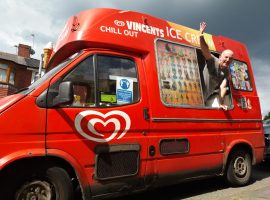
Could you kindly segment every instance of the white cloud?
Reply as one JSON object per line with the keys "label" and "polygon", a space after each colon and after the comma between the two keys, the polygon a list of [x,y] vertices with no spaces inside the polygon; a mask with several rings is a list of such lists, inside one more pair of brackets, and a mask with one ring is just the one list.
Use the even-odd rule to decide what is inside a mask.
{"label": "white cloud", "polygon": [[[32,46],[34,43],[34,48],[36,51],[36,55],[33,57],[39,58],[44,45],[50,40],[46,41],[47,39],[56,38],[56,36],[64,25],[64,23],[61,27],[55,24],[54,16],[50,14],[53,7],[52,6],[53,4],[50,5],[40,1],[31,1],[31,2],[24,0],[20,1],[10,0],[5,0],[0,2],[0,6],[1,8],[5,7],[5,12],[0,12],[0,18],[6,20],[6,22],[1,24],[0,37],[0,44],[1,42],[0,50],[11,53],[15,53],[16,49],[15,50],[14,45],[18,45],[20,43],[26,44]],[[34,38],[30,35],[35,34]]]}

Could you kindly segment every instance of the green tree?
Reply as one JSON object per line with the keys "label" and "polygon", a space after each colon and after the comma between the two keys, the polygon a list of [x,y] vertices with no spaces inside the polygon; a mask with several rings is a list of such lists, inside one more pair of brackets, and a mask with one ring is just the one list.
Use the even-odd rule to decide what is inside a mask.
{"label": "green tree", "polygon": [[267,123],[270,123],[270,111],[269,113],[265,115],[263,120],[266,122],[267,120]]}

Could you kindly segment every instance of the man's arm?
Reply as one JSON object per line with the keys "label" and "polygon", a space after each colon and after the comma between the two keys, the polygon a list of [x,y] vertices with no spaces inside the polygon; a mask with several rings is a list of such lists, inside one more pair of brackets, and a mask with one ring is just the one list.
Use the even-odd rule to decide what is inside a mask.
{"label": "man's arm", "polygon": [[210,60],[212,58],[211,56],[211,52],[210,54],[209,48],[204,38],[204,34],[203,36],[205,30],[207,26],[208,25],[204,22],[201,22],[200,25],[200,31],[199,29],[200,35],[200,45],[203,55],[204,56],[206,60]]}
{"label": "man's arm", "polygon": [[226,94],[227,88],[227,82],[228,82],[226,78],[222,81],[222,82],[220,86],[220,99],[219,97],[220,101],[220,106],[223,110],[227,110],[227,106],[225,105],[224,104],[224,98]]}

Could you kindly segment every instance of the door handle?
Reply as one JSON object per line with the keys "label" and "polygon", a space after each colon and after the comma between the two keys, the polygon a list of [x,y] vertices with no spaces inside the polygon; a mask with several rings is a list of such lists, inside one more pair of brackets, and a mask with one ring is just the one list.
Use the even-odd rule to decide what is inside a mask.
{"label": "door handle", "polygon": [[149,148],[149,155],[152,157],[155,155],[156,151],[154,146],[152,144]]}
{"label": "door handle", "polygon": [[143,116],[145,120],[149,120],[150,118],[149,112],[149,108],[143,108]]}

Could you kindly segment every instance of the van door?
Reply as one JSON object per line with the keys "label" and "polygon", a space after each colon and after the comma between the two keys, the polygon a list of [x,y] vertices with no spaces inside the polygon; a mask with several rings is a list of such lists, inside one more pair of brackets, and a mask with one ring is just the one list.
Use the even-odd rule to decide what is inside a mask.
{"label": "van door", "polygon": [[[145,135],[149,128],[149,121],[145,118],[144,109],[148,107],[148,102],[145,87],[145,79],[142,67],[142,62],[140,58],[136,56],[130,56],[109,52],[88,52],[71,64],[59,75],[52,80],[48,93],[48,104],[50,108],[48,109],[47,132],[46,143],[49,154],[59,157],[63,157],[69,162],[70,157],[83,168],[83,172],[77,172],[86,177],[91,187],[92,196],[119,191],[123,191],[136,189],[144,187],[144,182],[145,168],[147,157],[147,145],[148,141]],[[65,92],[69,86],[66,85],[72,85],[72,101],[64,103],[57,102],[62,98],[61,90],[66,87]]]}

